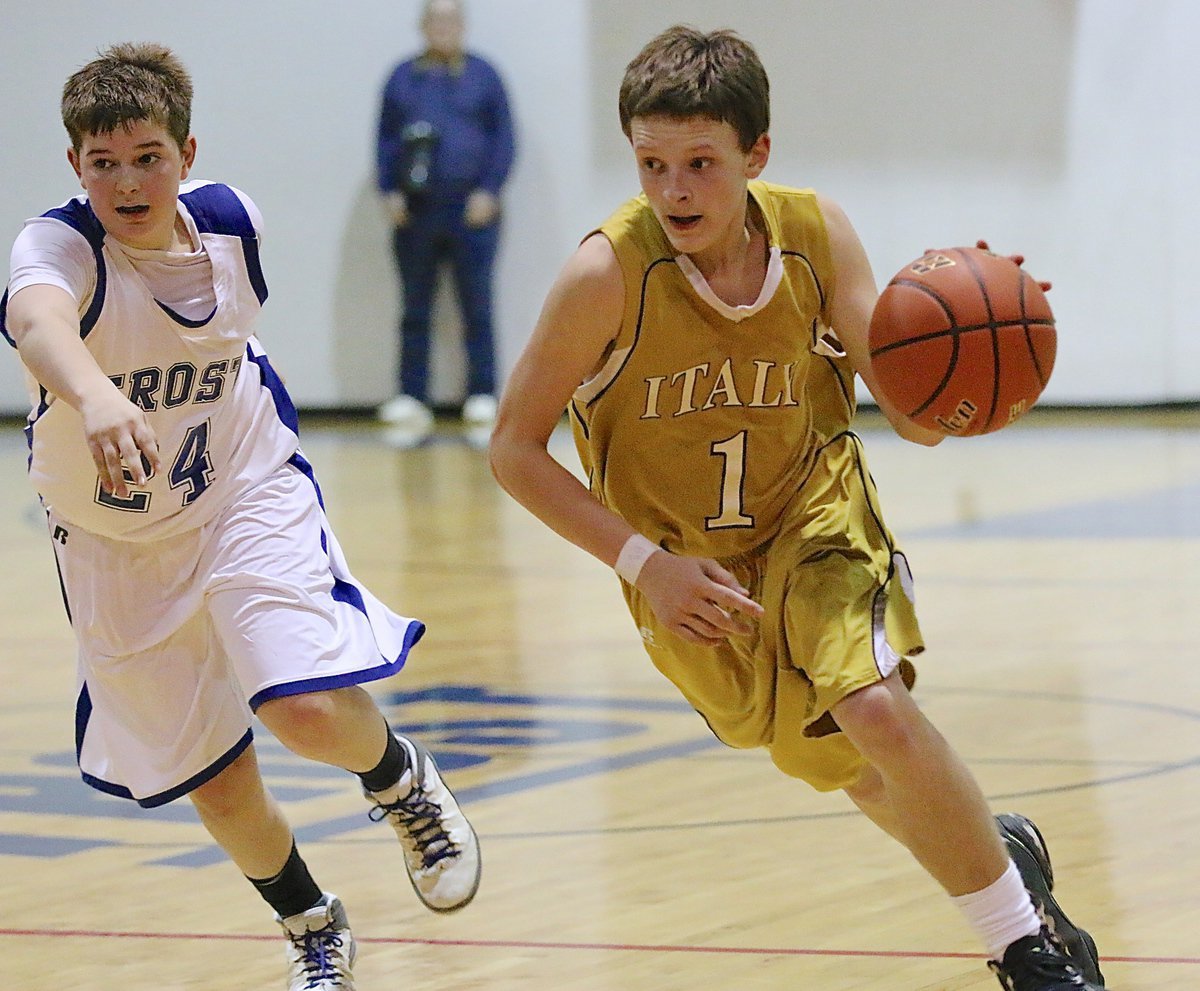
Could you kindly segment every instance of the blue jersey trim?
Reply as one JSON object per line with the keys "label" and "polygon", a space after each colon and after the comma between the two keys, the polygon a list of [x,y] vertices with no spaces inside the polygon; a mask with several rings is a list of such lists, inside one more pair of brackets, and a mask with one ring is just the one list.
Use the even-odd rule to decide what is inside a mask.
{"label": "blue jersey trim", "polygon": [[211,765],[179,785],[158,794],[137,800],[127,787],[108,782],[82,771],[81,776],[85,783],[98,790],[107,794],[136,801],[138,805],[144,808],[156,808],[167,804],[189,793],[216,776],[233,762],[251,744],[253,737],[252,730],[248,729],[237,743]]}
{"label": "blue jersey trim", "polygon": [[218,183],[208,183],[188,192],[180,194],[180,199],[184,202],[200,233],[210,233],[256,239],[257,235],[247,211],[235,192],[228,186]]}
{"label": "blue jersey trim", "polygon": [[261,265],[258,239],[242,239],[243,250],[249,279],[261,306],[265,303],[268,297],[268,292]]}
{"label": "blue jersey trim", "polygon": [[258,234],[244,205],[235,192],[228,186],[218,183],[209,183],[180,196],[196,224],[199,232],[233,236],[241,238],[248,276],[261,306],[265,303],[268,293],[259,255]]}
{"label": "blue jersey trim", "polygon": [[36,422],[42,417],[49,408],[47,399],[48,393],[44,387],[39,386],[39,399],[37,407],[29,416],[23,428],[28,450],[27,463],[27,472],[32,471],[32,462],[34,439],[34,430]]}
{"label": "blue jersey trim", "polygon": [[372,668],[339,674],[312,678],[275,685],[256,693],[249,702],[252,711],[257,711],[262,704],[273,699],[350,686],[389,677],[399,671],[405,664],[409,650],[421,639],[425,631],[425,623],[412,619],[406,631],[403,647],[398,657]]}
{"label": "blue jersey trim", "polygon": [[[335,600],[348,605],[365,614],[366,608],[359,589],[353,584],[333,576],[334,586],[331,593]],[[301,452],[297,451],[289,459],[287,463],[302,473],[313,485],[318,502],[324,513],[325,507],[322,493],[313,468]],[[321,547],[323,552],[328,554],[328,545],[323,528],[321,538]]]}
{"label": "blue jersey trim", "polygon": [[[101,251],[107,234],[88,203],[73,199],[65,205],[47,212],[42,216],[58,220],[84,236],[92,250],[95,260],[97,281],[91,304],[86,312],[80,317],[80,336],[85,339],[96,323],[104,304],[106,289],[106,269]],[[11,346],[17,345],[7,330],[6,322],[9,293],[7,288],[0,302],[0,333]]]}
{"label": "blue jersey trim", "polygon": [[[63,577],[62,568],[53,534],[50,533],[57,577],[60,590],[60,594],[69,624],[73,625],[73,619],[71,607],[67,592],[65,581]],[[48,513],[43,504],[42,508],[44,513],[46,513],[48,531],[49,533],[49,517]]]}
{"label": "blue jersey trim", "polygon": [[87,310],[80,318],[80,337],[84,340],[94,327],[104,306],[107,285],[106,268],[103,257],[103,246],[107,233],[88,202],[74,199],[63,206],[47,212],[43,216],[61,221],[84,236],[92,249],[96,265],[96,285],[92,300]]}
{"label": "blue jersey trim", "polygon": [[191,320],[184,317],[165,304],[155,298],[155,303],[174,321],[183,326],[194,329],[202,327],[209,323],[217,313],[217,309],[216,305],[207,316],[199,320]]}
{"label": "blue jersey trim", "polygon": [[0,333],[9,344],[15,348],[16,343],[7,331],[6,322],[7,307],[9,296],[9,292],[7,288],[0,299]]}
{"label": "blue jersey trim", "polygon": [[271,365],[265,354],[254,354],[249,345],[247,345],[246,357],[258,367],[263,386],[268,389],[274,400],[277,413],[282,423],[299,437],[299,421],[297,411],[282,381]]}
{"label": "blue jersey trim", "polygon": [[82,751],[84,733],[92,711],[92,706],[89,690],[86,681],[82,686],[77,698],[75,716],[75,734],[76,756],[78,762]]}

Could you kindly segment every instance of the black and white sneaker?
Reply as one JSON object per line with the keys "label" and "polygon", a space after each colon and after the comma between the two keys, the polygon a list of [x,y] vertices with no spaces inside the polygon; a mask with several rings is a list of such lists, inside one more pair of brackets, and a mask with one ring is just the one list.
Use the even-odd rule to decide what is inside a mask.
{"label": "black and white sneaker", "polygon": [[1006,991],[1103,991],[1103,986],[1088,981],[1068,956],[1061,942],[1044,926],[1037,935],[1022,937],[1008,947],[1001,962],[989,961],[989,965]]}
{"label": "black and white sneaker", "polygon": [[364,793],[373,806],[369,816],[376,821],[387,819],[393,827],[402,845],[407,871],[414,890],[427,908],[437,912],[451,912],[466,906],[474,897],[480,884],[481,862],[477,835],[441,777],[431,754],[421,745],[404,737],[396,736],[408,757],[408,767],[396,785],[384,791]]}
{"label": "black and white sneaker", "polygon": [[1053,870],[1046,844],[1036,825],[1026,817],[1018,814],[1008,813],[995,816],[1002,836],[1043,923],[1051,934],[1062,946],[1070,960],[1088,983],[1083,986],[1103,988],[1104,983],[1095,942],[1090,934],[1072,923],[1053,896],[1054,880]]}
{"label": "black and white sneaker", "polygon": [[356,991],[351,971],[356,955],[356,945],[342,904],[336,896],[325,894],[320,903],[305,912],[284,918],[276,916],[288,939],[286,955],[288,966],[288,991]]}

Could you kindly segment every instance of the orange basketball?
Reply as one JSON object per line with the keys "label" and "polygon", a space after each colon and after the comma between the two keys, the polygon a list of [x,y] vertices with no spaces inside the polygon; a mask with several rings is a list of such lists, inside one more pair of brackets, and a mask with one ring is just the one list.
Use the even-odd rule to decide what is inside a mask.
{"label": "orange basketball", "polygon": [[904,267],[883,290],[870,321],[869,342],[872,367],[882,395],[916,424],[953,436],[969,436],[997,431],[1018,419],[1034,405],[1050,378],[1056,355],[1056,324],[1045,294],[1035,280],[1011,259],[973,246],[931,251]]}

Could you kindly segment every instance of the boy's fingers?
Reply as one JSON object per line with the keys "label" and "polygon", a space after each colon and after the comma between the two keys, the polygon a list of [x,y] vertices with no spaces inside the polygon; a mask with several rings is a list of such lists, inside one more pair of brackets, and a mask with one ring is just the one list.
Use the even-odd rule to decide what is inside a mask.
{"label": "boy's fingers", "polygon": [[122,463],[128,472],[134,483],[138,485],[144,485],[148,479],[146,468],[140,451],[135,441],[131,437],[122,447],[121,457]]}
{"label": "boy's fingers", "polygon": [[155,435],[148,425],[144,425],[135,433],[135,439],[140,452],[148,463],[152,474],[158,474],[162,469],[161,459]]}
{"label": "boy's fingers", "polygon": [[717,585],[714,591],[713,601],[719,606],[727,611],[755,617],[761,617],[764,611],[762,606],[750,598],[746,590]]}

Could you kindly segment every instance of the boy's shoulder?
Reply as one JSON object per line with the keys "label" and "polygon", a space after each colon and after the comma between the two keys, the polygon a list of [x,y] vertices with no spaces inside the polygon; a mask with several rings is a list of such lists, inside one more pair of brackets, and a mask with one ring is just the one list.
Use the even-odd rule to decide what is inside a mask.
{"label": "boy's shoulder", "polygon": [[188,181],[180,186],[179,197],[201,233],[222,234],[246,238],[256,237],[261,233],[262,223],[258,208],[248,196],[239,189],[216,181],[200,179]]}
{"label": "boy's shoulder", "polygon": [[658,261],[675,258],[675,254],[644,193],[640,193],[621,204],[600,224],[592,229],[582,240],[586,241],[596,234],[601,234],[610,243],[628,278],[633,278],[636,271],[644,269]]}
{"label": "boy's shoulder", "polygon": [[103,245],[106,234],[105,228],[91,208],[85,194],[80,194],[43,213],[37,220],[51,220],[61,222],[85,238],[95,251]]}
{"label": "boy's shoulder", "polygon": [[822,199],[814,189],[807,187],[795,187],[755,180],[749,183],[749,190],[764,215],[774,243],[785,243],[796,239],[807,240],[815,236],[824,238],[826,229],[825,219],[821,206]]}
{"label": "boy's shoulder", "polygon": [[816,204],[818,197],[817,191],[810,187],[798,187],[758,179],[749,181],[748,186],[751,192],[760,200],[772,200],[783,203],[794,204]]}

